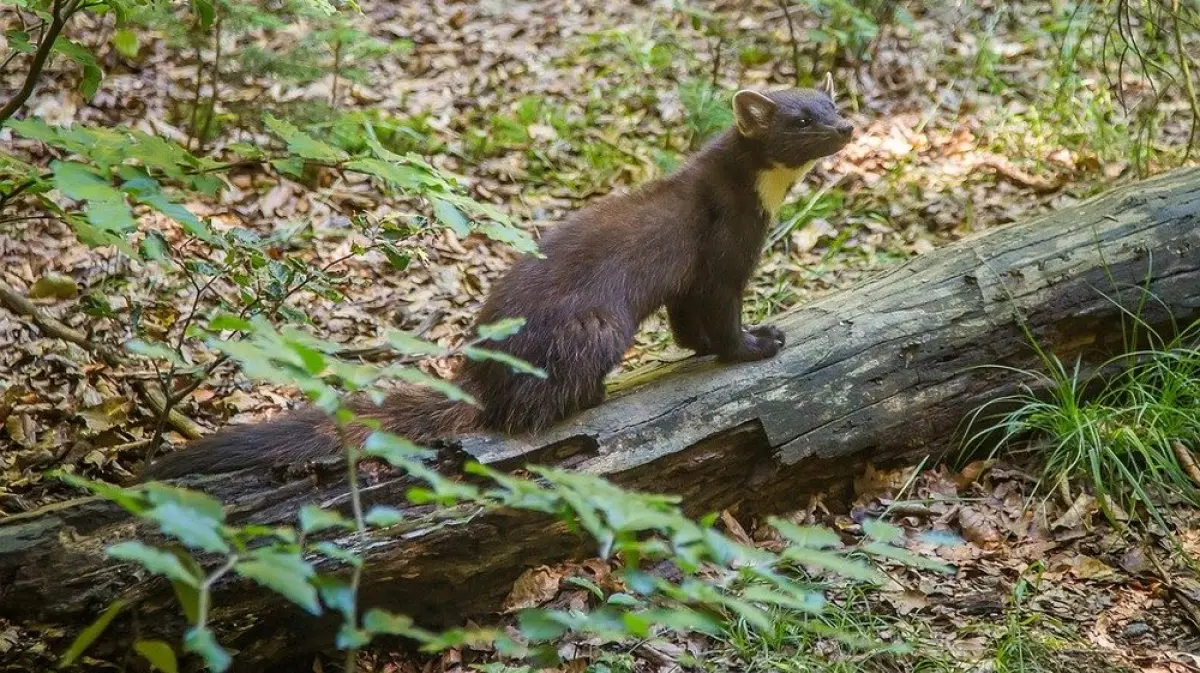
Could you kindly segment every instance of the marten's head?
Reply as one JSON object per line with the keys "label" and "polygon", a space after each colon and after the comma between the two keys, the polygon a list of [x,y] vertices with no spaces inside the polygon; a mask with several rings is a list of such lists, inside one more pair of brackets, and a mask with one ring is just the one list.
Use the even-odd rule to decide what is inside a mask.
{"label": "marten's head", "polygon": [[[752,140],[771,164],[792,167],[799,167],[816,159],[836,153],[848,143],[853,132],[853,125],[839,114],[832,100],[831,92],[812,89],[790,89],[767,92],[740,90],[733,99],[737,131],[742,137]],[[827,88],[832,85],[827,79]]]}

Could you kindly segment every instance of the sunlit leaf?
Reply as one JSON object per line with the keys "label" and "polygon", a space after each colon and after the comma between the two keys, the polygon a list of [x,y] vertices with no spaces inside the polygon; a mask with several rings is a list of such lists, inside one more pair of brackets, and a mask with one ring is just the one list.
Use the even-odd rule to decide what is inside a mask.
{"label": "sunlit leaf", "polygon": [[111,557],[122,560],[136,562],[154,574],[161,575],[173,581],[180,582],[190,586],[199,586],[203,578],[190,572],[174,554],[151,547],[137,540],[132,540],[112,545],[106,549],[106,553]]}
{"label": "sunlit leaf", "polygon": [[277,592],[292,602],[314,615],[322,613],[316,590],[310,581],[316,574],[312,566],[298,555],[263,549],[255,552],[249,560],[237,562],[233,569],[239,574]]}
{"label": "sunlit leaf", "polygon": [[135,651],[139,654],[156,669],[165,673],[177,673],[178,669],[177,661],[173,648],[167,643],[160,640],[138,640],[134,646]]}
{"label": "sunlit leaf", "polygon": [[453,204],[443,199],[433,198],[433,207],[435,216],[440,223],[449,228],[460,238],[466,238],[470,233],[470,223],[466,216]]}
{"label": "sunlit leaf", "polygon": [[95,95],[104,74],[91,51],[79,44],[60,37],[55,42],[53,48],[79,65],[83,71],[83,75],[80,86],[80,90],[85,99],[89,99]]}
{"label": "sunlit leaf", "polygon": [[93,622],[79,633],[61,658],[59,664],[59,668],[65,668],[73,664],[82,654],[106,629],[117,615],[123,610],[127,603],[119,599],[112,602],[104,612]]}
{"label": "sunlit leaf", "polygon": [[863,531],[871,538],[878,541],[890,544],[898,544],[903,542],[904,536],[903,531],[898,527],[878,519],[865,519],[862,523]]}
{"label": "sunlit leaf", "polygon": [[176,365],[184,365],[183,361],[175,350],[163,344],[153,343],[147,342],[140,339],[132,339],[125,343],[125,348],[131,352],[153,359],[160,359]]}
{"label": "sunlit leaf", "polygon": [[128,29],[121,29],[114,33],[112,39],[113,44],[117,51],[128,58],[133,58],[137,56],[139,49],[139,40],[136,32]]}
{"label": "sunlit leaf", "polygon": [[463,349],[463,353],[470,359],[478,361],[487,360],[498,362],[507,366],[515,372],[532,375],[542,379],[547,378],[547,373],[543,370],[505,352],[468,346]]}
{"label": "sunlit leaf", "polygon": [[478,337],[485,340],[498,341],[502,340],[517,333],[525,325],[525,318],[507,318],[489,324],[477,326],[476,331]]}
{"label": "sunlit leaf", "polygon": [[232,665],[232,658],[217,642],[212,632],[206,628],[194,627],[187,630],[184,637],[184,650],[201,656],[209,670],[215,673],[223,673]]}
{"label": "sunlit leaf", "polygon": [[377,505],[370,508],[364,517],[365,522],[369,525],[382,528],[395,525],[404,521],[403,513],[394,507]]}
{"label": "sunlit leaf", "polygon": [[171,502],[154,507],[147,515],[158,523],[163,532],[190,547],[216,553],[224,553],[230,550],[228,545],[221,536],[219,523],[196,510]]}
{"label": "sunlit leaf", "polygon": [[313,504],[307,504],[301,508],[299,519],[302,532],[311,533],[333,528],[353,529],[353,523],[337,512],[325,509]]}
{"label": "sunlit leaf", "polygon": [[328,163],[337,163],[346,159],[345,153],[341,150],[314,138],[289,122],[277,118],[272,115],[268,114],[264,116],[264,121],[269,129],[287,143],[289,151],[303,158]]}

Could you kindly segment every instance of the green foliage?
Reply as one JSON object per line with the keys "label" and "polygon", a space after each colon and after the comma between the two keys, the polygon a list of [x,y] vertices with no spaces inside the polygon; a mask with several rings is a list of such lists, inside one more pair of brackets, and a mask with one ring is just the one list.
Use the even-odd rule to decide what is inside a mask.
{"label": "green foliage", "polygon": [[[159,549],[134,540],[110,547],[112,557],[138,564],[172,582],[191,627],[183,642],[184,650],[201,656],[210,670],[222,671],[232,663],[208,624],[212,587],[230,573],[261,585],[316,616],[330,609],[343,617],[338,646],[353,651],[380,635],[401,635],[417,640],[429,651],[470,643],[491,643],[504,653],[542,658],[553,654],[538,645],[573,631],[613,642],[647,637],[659,629],[720,633],[722,619],[739,619],[757,629],[771,630],[777,610],[820,615],[825,602],[817,586],[790,573],[797,564],[872,581],[880,577],[856,555],[868,554],[921,562],[901,548],[903,533],[886,523],[869,521],[864,527],[870,540],[859,549],[844,549],[836,535],[822,529],[798,527],[779,520],[771,521],[793,545],[782,555],[739,543],[711,527],[714,517],[699,523],[681,514],[677,497],[629,492],[595,476],[532,466],[533,479],[520,478],[471,462],[465,470],[485,483],[482,488],[440,473],[427,464],[432,454],[402,438],[375,429],[362,448],[366,455],[382,458],[425,484],[407,493],[411,503],[436,503],[435,512],[409,522],[397,508],[376,506],[363,515],[354,468],[359,450],[351,450],[349,460],[354,519],[309,505],[299,512],[299,529],[228,525],[221,505],[207,495],[154,483],[123,489],[68,476],[68,481],[116,502],[135,515],[157,523],[164,534],[186,548]],[[621,559],[619,576],[630,592],[606,596],[589,612],[529,608],[519,613],[520,641],[488,628],[433,633],[416,626],[407,616],[376,610],[359,615],[356,592],[364,563],[349,541],[393,534],[471,517],[482,511],[513,509],[547,513],[595,541],[601,557]],[[342,409],[343,391],[381,394],[374,382],[401,372],[394,366],[373,367],[343,362],[332,354],[336,346],[291,327],[278,330],[260,317],[247,321],[225,317],[217,325],[246,331],[246,339],[214,344],[239,361],[246,372],[257,378],[296,385],[340,423],[371,423]],[[476,343],[508,337],[522,325],[517,320],[483,328]],[[407,352],[435,352],[437,348],[410,335],[392,336]],[[665,562],[678,570],[679,579],[642,569]],[[334,574],[338,564],[347,564],[354,576],[349,583]],[[199,551],[217,556],[206,569],[193,554]],[[161,647],[148,653],[167,662]]]}
{"label": "green foliage", "polygon": [[[1166,339],[1143,321],[1139,312],[1127,314],[1132,327],[1126,335],[1129,351],[1097,367],[1093,374],[1084,373],[1078,360],[1072,368],[1034,344],[1046,371],[1011,370],[1028,379],[1019,393],[989,402],[971,415],[972,423],[985,416],[994,421],[973,433],[965,444],[968,450],[985,441],[998,441],[995,451],[1012,450],[1020,444],[1044,456],[1046,462],[1039,486],[1043,491],[1061,487],[1071,480],[1083,479],[1096,495],[1100,506],[1110,520],[1119,525],[1123,513],[1139,518],[1143,511],[1166,529],[1158,505],[1169,497],[1181,497],[1194,504],[1200,504],[1200,490],[1190,477],[1180,455],[1200,447],[1200,321]],[[988,415],[993,406],[1010,410]],[[1151,344],[1147,349],[1136,349],[1140,340]]]}
{"label": "green foliage", "polygon": [[178,669],[177,659],[174,651],[168,643],[160,640],[141,640],[134,644],[134,650],[155,669],[163,673],[175,673]]}
{"label": "green foliage", "polygon": [[96,620],[81,631],[61,657],[59,668],[66,668],[74,663],[107,628],[116,617],[126,606],[126,601],[116,600],[109,605],[106,609]]}
{"label": "green foliage", "polygon": [[707,80],[693,79],[680,84],[678,88],[681,101],[686,111],[686,123],[691,135],[691,146],[695,148],[712,138],[719,132],[731,126],[733,122],[731,105],[732,93],[714,89]]}

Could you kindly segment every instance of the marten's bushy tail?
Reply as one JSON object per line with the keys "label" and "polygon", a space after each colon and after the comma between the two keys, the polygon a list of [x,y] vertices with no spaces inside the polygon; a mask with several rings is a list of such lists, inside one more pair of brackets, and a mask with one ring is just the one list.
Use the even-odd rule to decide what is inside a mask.
{"label": "marten's bushy tail", "polygon": [[[335,424],[329,416],[317,409],[301,409],[264,422],[229,427],[189,443],[180,450],[170,453],[153,462],[147,472],[146,479],[166,479],[195,474],[216,474],[248,468],[292,464],[335,455],[342,450]],[[364,399],[352,399],[347,404],[356,414],[377,420],[383,430],[422,443],[470,432],[479,427],[479,410],[468,404],[449,400],[439,393],[425,387],[407,386],[390,394],[379,407]],[[361,443],[371,430],[363,426],[350,426],[343,435],[348,442]]]}

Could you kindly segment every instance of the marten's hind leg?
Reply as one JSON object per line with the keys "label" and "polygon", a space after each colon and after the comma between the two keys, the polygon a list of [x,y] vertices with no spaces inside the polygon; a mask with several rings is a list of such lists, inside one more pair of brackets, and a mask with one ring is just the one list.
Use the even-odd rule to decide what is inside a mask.
{"label": "marten's hind leg", "polygon": [[580,411],[600,404],[604,398],[604,379],[622,360],[625,351],[633,339],[634,326],[625,324],[604,310],[591,310],[564,320],[542,332],[554,334],[541,357],[527,356],[523,359],[539,365],[547,374],[546,378],[506,371],[503,376],[505,383],[501,389],[490,391],[485,414],[489,426],[510,433],[538,432]]}

